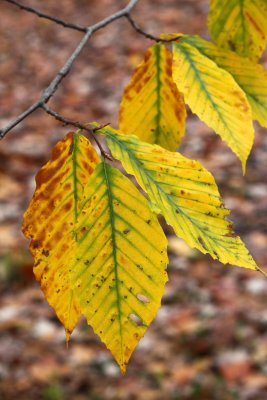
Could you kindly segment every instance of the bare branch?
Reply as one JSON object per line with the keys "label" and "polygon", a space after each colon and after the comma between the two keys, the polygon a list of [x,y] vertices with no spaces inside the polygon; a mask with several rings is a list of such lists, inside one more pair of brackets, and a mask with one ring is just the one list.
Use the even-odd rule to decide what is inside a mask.
{"label": "bare branch", "polygon": [[95,24],[86,28],[86,32],[80,42],[66,62],[47,87],[43,92],[38,101],[37,101],[25,111],[12,121],[5,127],[0,130],[0,139],[3,139],[8,132],[37,109],[43,107],[43,105],[47,103],[57,90],[58,86],[64,78],[70,71],[74,62],[94,32],[95,32],[105,27],[114,21],[126,16],[129,15],[135,5],[137,4],[138,0],[130,0],[127,6],[119,11],[107,17]]}
{"label": "bare branch", "polygon": [[111,155],[104,150],[101,144],[97,138],[94,133],[108,124],[102,125],[96,128],[90,128],[87,124],[83,124],[77,121],[72,120],[61,115],[46,105],[44,103],[41,107],[46,113],[52,116],[57,120],[61,122],[65,125],[70,125],[82,130],[84,130],[90,134],[93,138],[99,148],[100,151],[103,157],[108,159],[112,161],[113,159]]}
{"label": "bare branch", "polygon": [[75,24],[66,22],[61,19],[46,14],[32,7],[27,6],[23,5],[18,2],[14,0],[1,0],[12,4],[18,7],[23,10],[34,14],[41,18],[43,18],[54,22],[66,28],[68,28],[76,30],[82,32],[86,32],[87,28],[80,25]]}
{"label": "bare branch", "polygon": [[22,113],[16,118],[8,124],[7,124],[5,128],[0,129],[0,139],[3,139],[7,132],[8,132],[12,129],[22,121],[39,108],[40,108],[40,102],[38,101],[33,104],[26,110]]}

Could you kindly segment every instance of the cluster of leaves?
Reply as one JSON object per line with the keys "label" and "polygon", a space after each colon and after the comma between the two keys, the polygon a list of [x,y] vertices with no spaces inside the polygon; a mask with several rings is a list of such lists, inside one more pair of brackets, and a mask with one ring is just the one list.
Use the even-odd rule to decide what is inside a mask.
{"label": "cluster of leaves", "polygon": [[[133,351],[157,312],[167,279],[167,241],[156,215],[161,213],[177,234],[191,246],[222,262],[256,270],[259,269],[240,238],[232,231],[232,223],[225,218],[229,213],[223,206],[214,178],[199,162],[188,159],[176,152],[185,130],[186,104],[229,145],[242,162],[243,172],[253,143],[253,118],[267,128],[267,72],[256,62],[266,44],[267,30],[265,23],[267,15],[267,3],[263,0],[212,0],[209,24],[211,36],[217,45],[199,37],[180,34],[162,35],[162,42],[157,43],[146,51],[143,62],[138,66],[124,92],[120,108],[120,130],[92,124],[96,135],[103,135],[114,159],[119,160],[127,173],[134,176],[142,191],[138,190],[129,178],[109,163],[103,151],[100,157],[82,132],[70,133],[54,147],[51,160],[37,173],[35,194],[24,216],[23,233],[31,239],[30,247],[34,260],[34,272],[48,301],[64,326],[68,340],[81,314],[85,315],[88,322],[113,354],[123,373]],[[172,38],[172,53],[163,43]]]}

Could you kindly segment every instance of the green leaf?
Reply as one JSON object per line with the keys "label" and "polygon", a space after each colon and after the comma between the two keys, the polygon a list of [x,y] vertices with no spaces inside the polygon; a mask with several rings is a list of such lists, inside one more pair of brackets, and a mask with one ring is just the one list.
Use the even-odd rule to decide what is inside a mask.
{"label": "green leaf", "polygon": [[118,170],[103,162],[99,164],[86,185],[76,228],[77,243],[70,266],[75,295],[79,302],[82,312],[86,317],[88,322],[110,350],[120,366],[122,372],[125,372],[126,365],[134,349],[155,316],[161,301],[167,276],[165,269],[168,260],[166,251],[167,247],[167,240],[155,215],[150,210],[146,199],[126,177]]}
{"label": "green leaf", "polygon": [[231,51],[222,49],[198,36],[190,36],[184,35],[182,41],[195,47],[203,55],[209,58],[216,63],[219,67],[224,69],[230,73],[241,88],[245,93],[252,110],[252,117],[260,122],[263,127],[267,127],[267,72],[261,64],[256,64],[250,60],[242,57]]}
{"label": "green leaf", "polygon": [[186,241],[190,246],[198,249],[204,253],[208,253],[215,259],[238,266],[253,269],[259,269],[239,237],[235,235],[232,229],[232,223],[224,218],[230,213],[223,206],[214,178],[199,162],[188,159],[177,153],[170,152],[156,145],[151,145],[140,141],[136,136],[126,136],[111,128],[106,127],[97,131],[106,135],[108,145],[114,157],[120,161],[127,172],[135,176],[138,183],[147,194],[149,198],[161,211],[166,220],[174,229],[177,235]]}
{"label": "green leaf", "polygon": [[220,68],[212,61],[207,57],[203,55],[194,47],[182,41],[178,43],[173,43],[173,54],[174,58],[173,69],[173,78],[179,89],[184,95],[186,103],[189,105],[193,112],[218,134],[238,156],[242,163],[243,172],[245,172],[246,161],[251,149],[254,138],[254,131],[250,106],[244,93],[230,74],[226,71]]}
{"label": "green leaf", "polygon": [[141,139],[150,143],[156,143],[170,150],[176,150],[184,133],[185,127],[186,111],[183,98],[172,79],[172,56],[169,50],[163,44],[155,44],[146,51],[143,62],[138,66],[134,72],[130,82],[125,88],[120,108],[120,129],[127,134],[135,134]]}
{"label": "green leaf", "polygon": [[209,30],[212,38],[220,47],[234,51],[244,57],[250,58],[254,61],[257,61],[264,51],[267,41],[267,26],[266,22],[267,18],[267,5],[266,0],[210,0],[210,12],[208,22]]}

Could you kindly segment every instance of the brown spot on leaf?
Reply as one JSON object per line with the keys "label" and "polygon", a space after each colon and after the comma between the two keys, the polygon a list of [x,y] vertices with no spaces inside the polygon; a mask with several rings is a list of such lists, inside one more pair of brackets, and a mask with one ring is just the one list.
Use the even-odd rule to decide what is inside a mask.
{"label": "brown spot on leaf", "polygon": [[120,261],[122,264],[126,264],[127,262],[126,258],[125,257],[121,255],[120,257]]}
{"label": "brown spot on leaf", "polygon": [[66,160],[63,158],[62,158],[52,167],[50,163],[42,168],[36,176],[36,183],[37,187],[44,183],[48,182],[57,172],[64,164]]}
{"label": "brown spot on leaf", "polygon": [[57,231],[53,237],[53,240],[56,244],[62,237],[63,233],[58,231],[58,233]]}
{"label": "brown spot on leaf", "polygon": [[64,252],[65,254],[66,252],[69,248],[68,244],[66,243],[64,243],[61,248],[60,250],[63,256]]}
{"label": "brown spot on leaf", "polygon": [[142,87],[140,83],[138,83],[135,87],[136,93],[139,93],[141,91]]}
{"label": "brown spot on leaf", "polygon": [[255,29],[261,36],[263,38],[265,37],[264,33],[261,28],[257,23],[253,17],[247,12],[245,12],[245,15],[250,22],[254,27]]}
{"label": "brown spot on leaf", "polygon": [[146,75],[143,80],[143,83],[144,85],[148,83],[151,77],[150,75]]}
{"label": "brown spot on leaf", "polygon": [[228,44],[230,48],[232,51],[236,51],[236,45],[231,41],[233,40],[228,40]]}
{"label": "brown spot on leaf", "polygon": [[96,163],[98,162],[98,158],[97,154],[93,148],[91,147],[87,148],[86,147],[85,152],[87,157],[92,163]]}
{"label": "brown spot on leaf", "polygon": [[144,62],[146,62],[151,58],[152,54],[151,49],[148,49],[145,53],[144,58]]}
{"label": "brown spot on leaf", "polygon": [[165,47],[166,61],[166,66],[165,68],[166,74],[170,76],[171,78],[172,76],[172,56],[170,51],[166,48]]}
{"label": "brown spot on leaf", "polygon": [[87,162],[83,160],[81,161],[83,166],[89,173],[90,175],[93,171],[93,169],[92,165],[91,165]]}
{"label": "brown spot on leaf", "polygon": [[230,237],[234,238],[238,236],[233,232],[230,232],[224,235],[226,237]]}
{"label": "brown spot on leaf", "polygon": [[184,112],[182,108],[180,107],[176,106],[174,110],[176,117],[179,121],[182,121],[184,118]]}
{"label": "brown spot on leaf", "polygon": [[40,241],[38,240],[33,240],[32,243],[32,248],[35,249],[39,248],[41,245]]}
{"label": "brown spot on leaf", "polygon": [[41,262],[43,260],[39,259],[34,263],[33,268],[34,266],[34,268],[38,266]]}
{"label": "brown spot on leaf", "polygon": [[70,183],[66,183],[63,187],[63,190],[67,191],[71,190],[71,184]]}
{"label": "brown spot on leaf", "polygon": [[198,239],[199,242],[204,249],[207,250],[207,248],[202,238],[199,236]]}
{"label": "brown spot on leaf", "polygon": [[82,229],[80,231],[80,235],[82,236],[87,232],[87,228],[86,227],[82,227]]}
{"label": "brown spot on leaf", "polygon": [[124,93],[124,97],[127,101],[131,101],[132,99],[132,97],[127,93],[129,92],[125,90]]}
{"label": "brown spot on leaf", "polygon": [[73,151],[73,147],[74,143],[72,142],[70,145],[68,154],[71,155]]}
{"label": "brown spot on leaf", "polygon": [[71,210],[73,204],[73,200],[72,199],[68,201],[63,207],[63,211],[68,212],[70,210]]}

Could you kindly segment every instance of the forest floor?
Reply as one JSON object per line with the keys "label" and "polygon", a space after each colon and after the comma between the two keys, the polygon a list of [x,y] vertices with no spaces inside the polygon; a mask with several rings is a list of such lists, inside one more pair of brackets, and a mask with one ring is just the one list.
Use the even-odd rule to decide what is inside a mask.
{"label": "forest floor", "polygon": [[[181,240],[175,237],[170,227],[164,226],[169,238],[169,279],[160,309],[154,321],[132,356],[125,376],[121,376],[118,368],[108,352],[82,318],[72,337],[70,345],[66,350],[64,331],[34,280],[27,241],[21,234],[22,216],[35,188],[34,177],[39,168],[49,159],[52,146],[70,130],[39,110],[9,133],[0,145],[0,400],[7,400],[202,400],[267,400],[267,279],[258,273],[220,264],[190,248]],[[33,103],[78,43],[81,34],[40,19],[0,0],[0,127]],[[234,222],[235,231],[240,235],[261,268],[267,270],[267,132],[255,124],[256,136],[255,143],[247,165],[247,175],[242,176],[240,162],[213,132],[189,112],[186,135],[180,149],[183,155],[200,161],[214,174],[226,206],[232,210],[231,218]],[[136,65],[151,42],[135,32],[125,20],[120,20],[94,35],[77,61],[71,73],[64,81],[51,103],[58,112],[75,120],[117,124],[117,112],[123,89]],[[163,32],[180,32],[208,36],[206,25],[209,4],[208,0],[141,0],[134,11],[135,18],[145,30],[157,35]],[[66,20],[86,25],[93,23],[115,11],[127,2],[119,0],[67,0],[63,2],[30,0],[26,3]],[[267,57],[263,61],[267,67]]]}

